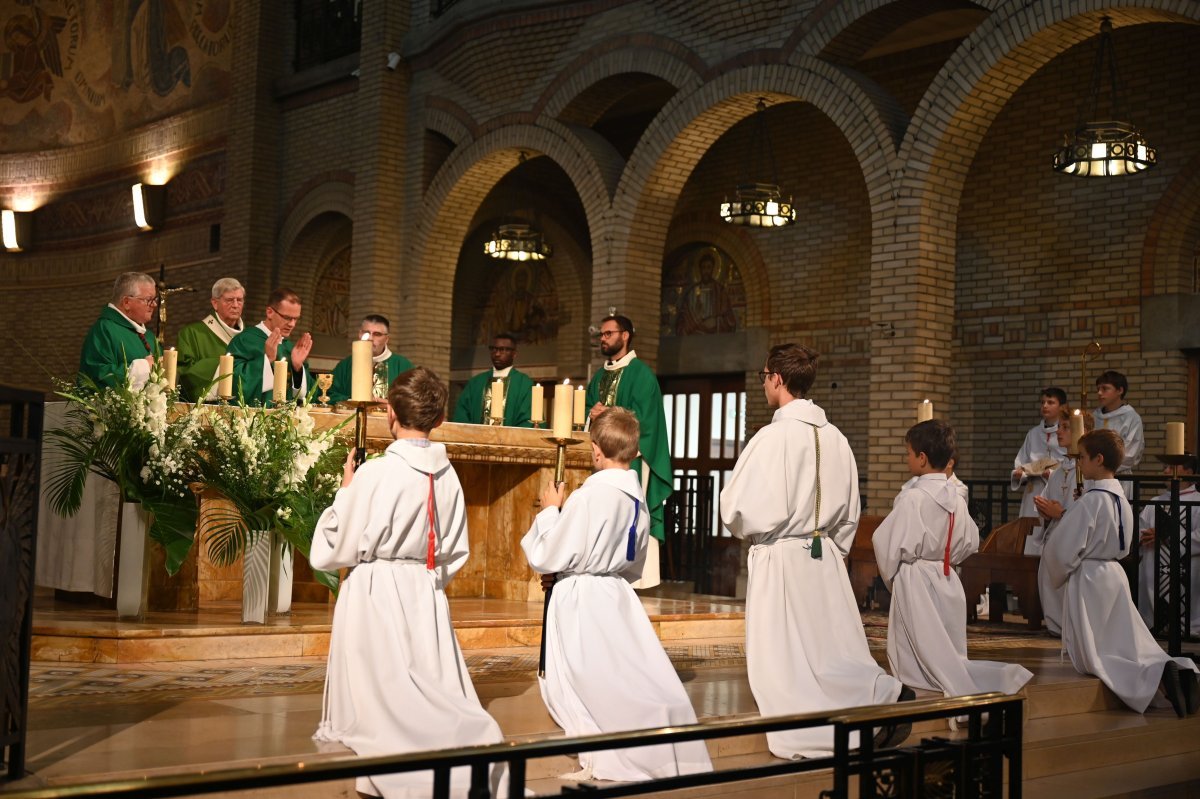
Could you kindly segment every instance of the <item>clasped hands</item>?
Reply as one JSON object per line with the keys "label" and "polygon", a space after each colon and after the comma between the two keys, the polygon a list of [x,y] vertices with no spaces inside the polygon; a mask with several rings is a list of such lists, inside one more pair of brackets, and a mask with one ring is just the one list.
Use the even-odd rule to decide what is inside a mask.
{"label": "clasped hands", "polygon": [[[306,360],[312,348],[313,342],[310,333],[305,332],[293,346],[290,356],[290,366],[293,371],[301,371]],[[279,345],[285,337],[280,328],[275,328],[269,335],[265,343],[264,351],[270,361],[274,362],[277,358]]]}

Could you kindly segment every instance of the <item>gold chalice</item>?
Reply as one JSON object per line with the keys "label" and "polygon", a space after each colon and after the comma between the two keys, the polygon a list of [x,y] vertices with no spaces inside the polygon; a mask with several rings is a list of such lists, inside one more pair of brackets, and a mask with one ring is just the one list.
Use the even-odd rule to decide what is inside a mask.
{"label": "gold chalice", "polygon": [[328,389],[332,386],[333,376],[331,373],[323,373],[317,375],[317,386],[321,391],[321,395],[319,401],[322,406],[327,407],[329,402]]}

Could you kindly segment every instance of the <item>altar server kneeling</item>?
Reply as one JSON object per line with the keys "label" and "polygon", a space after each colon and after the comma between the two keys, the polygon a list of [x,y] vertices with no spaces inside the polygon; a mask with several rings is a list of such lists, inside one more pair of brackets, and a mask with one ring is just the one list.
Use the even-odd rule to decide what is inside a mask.
{"label": "altar server kneeling", "polygon": [[886,645],[891,673],[907,686],[958,696],[995,691],[1016,694],[1032,677],[1032,673],[1019,664],[968,660],[966,643],[966,597],[955,566],[978,550],[979,532],[965,501],[944,472],[957,447],[953,428],[939,419],[913,425],[905,436],[907,465],[917,481],[913,487],[901,491],[892,510],[875,532],[872,540],[879,571],[892,593]]}
{"label": "altar server kneeling", "polygon": [[[595,472],[564,502],[564,485],[549,483],[541,495],[542,508],[521,544],[532,568],[540,574],[555,575],[544,631],[546,642],[545,675],[540,681],[541,694],[551,715],[569,737],[696,723],[695,711],[640,602],[630,585],[642,575],[650,519],[637,474],[628,467],[638,453],[639,425],[635,415],[616,406],[603,411],[590,425]],[[580,753],[580,771],[565,778],[636,781],[709,771],[712,767],[703,741]]]}
{"label": "altar server kneeling", "polygon": [[1064,515],[1045,544],[1042,558],[1053,586],[1065,586],[1061,623],[1063,645],[1077,671],[1097,677],[1131,709],[1142,713],[1161,690],[1179,717],[1200,707],[1200,698],[1197,694],[1196,667],[1188,657],[1173,658],[1166,654],[1149,632],[1132,599],[1128,582],[1120,561],[1139,538],[1131,508],[1114,473],[1125,457],[1123,440],[1111,430],[1094,430],[1080,438],[1079,470],[1092,484]]}
{"label": "altar server kneeling", "polygon": [[[317,569],[353,568],[341,587],[334,612],[321,724],[313,738],[345,745],[362,757],[498,743],[503,739],[499,726],[480,704],[452,628],[444,587],[468,557],[467,523],[462,489],[443,444],[430,442],[428,433],[444,421],[447,389],[432,371],[419,367],[401,374],[388,390],[388,427],[395,440],[381,457],[371,459],[354,471],[353,452],[346,462],[342,487],[316,526],[309,560]],[[359,793],[389,797],[432,795],[432,771],[362,777],[356,781]],[[465,767],[451,773],[454,795],[465,795],[470,773]],[[500,776],[498,768],[492,775],[495,788]]]}

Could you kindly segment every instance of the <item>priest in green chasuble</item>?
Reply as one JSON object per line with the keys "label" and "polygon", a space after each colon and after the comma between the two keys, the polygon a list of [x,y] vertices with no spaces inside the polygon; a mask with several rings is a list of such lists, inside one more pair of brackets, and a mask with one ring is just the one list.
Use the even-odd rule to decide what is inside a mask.
{"label": "priest in green chasuble", "polygon": [[516,351],[516,341],[514,335],[502,333],[493,337],[489,350],[493,369],[476,375],[467,382],[457,402],[452,421],[457,423],[488,424],[491,417],[491,384],[497,380],[503,381],[504,408],[502,422],[506,426],[531,427],[531,391],[533,382],[531,378],[513,367]]}
{"label": "priest in green chasuble", "polygon": [[309,382],[309,373],[305,362],[312,347],[312,339],[309,333],[304,333],[294,345],[288,338],[295,328],[301,316],[300,296],[287,288],[276,288],[269,296],[264,321],[234,337],[231,341],[227,351],[234,356],[234,397],[241,396],[247,405],[271,406],[274,389],[274,361],[287,360],[285,397],[289,399],[306,396]]}
{"label": "priest in green chasuble", "polygon": [[233,338],[244,331],[242,317],[245,295],[245,289],[236,278],[226,277],[215,282],[210,293],[213,311],[202,320],[188,324],[181,329],[177,337],[179,386],[184,400],[192,402],[217,399],[217,384],[219,359],[226,351]]}
{"label": "priest in green chasuble", "polygon": [[600,328],[600,349],[606,360],[602,368],[593,377],[587,389],[586,400],[590,408],[588,423],[610,406],[619,406],[634,412],[640,423],[639,456],[629,467],[638,473],[651,517],[649,548],[642,578],[634,587],[649,588],[659,583],[657,544],[664,540],[664,505],[673,490],[673,478],[662,395],[656,376],[631,347],[634,330],[631,320],[621,315],[609,315],[602,320]]}
{"label": "priest in green chasuble", "polygon": [[114,283],[111,301],[102,311],[99,318],[87,332],[80,355],[79,373],[101,387],[114,387],[125,384],[127,373],[135,389],[143,388],[148,379],[155,361],[162,352],[153,332],[147,327],[159,302],[155,281],[151,276],[138,272],[128,272],[119,276]]}
{"label": "priest in green chasuble", "polygon": [[[386,317],[376,314],[371,314],[363,318],[358,335],[359,340],[368,339],[372,342],[372,358],[374,365],[373,393],[374,398],[386,401],[391,383],[401,374],[413,368],[413,364],[405,357],[392,352],[389,348],[390,332],[390,322]],[[350,399],[352,378],[352,357],[348,356],[338,363],[333,371],[333,381],[328,393],[331,402],[340,402]]]}

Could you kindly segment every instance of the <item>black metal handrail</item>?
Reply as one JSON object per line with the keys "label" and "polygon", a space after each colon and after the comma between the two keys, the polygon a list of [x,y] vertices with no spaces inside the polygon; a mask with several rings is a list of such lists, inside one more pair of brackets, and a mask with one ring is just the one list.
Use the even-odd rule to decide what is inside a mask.
{"label": "black metal handrail", "polygon": [[[449,795],[451,770],[462,766],[472,769],[472,799],[489,799],[488,774],[492,765],[508,765],[508,797],[524,797],[528,760],[585,752],[730,737],[794,729],[833,727],[836,754],[829,757],[785,761],[639,782],[587,787],[589,796],[616,797],[719,784],[833,768],[833,799],[848,799],[847,787],[852,776],[874,780],[883,771],[907,772],[939,751],[949,752],[939,762],[974,771],[955,775],[965,781],[988,784],[991,795],[1000,796],[1005,776],[999,765],[1006,758],[1010,798],[1020,799],[1023,698],[996,693],[749,720],[707,723],[564,739],[556,739],[367,758],[348,757],[212,771],[206,773],[84,783],[4,793],[5,799],[62,799],[87,796],[133,799],[192,795],[266,788],[392,773],[434,771],[433,796],[438,799]],[[905,749],[874,750],[871,733],[875,726],[957,717],[968,716],[968,738],[962,741],[935,739]],[[853,753],[848,743],[856,732],[863,744]],[[910,791],[896,796],[922,795]]]}

